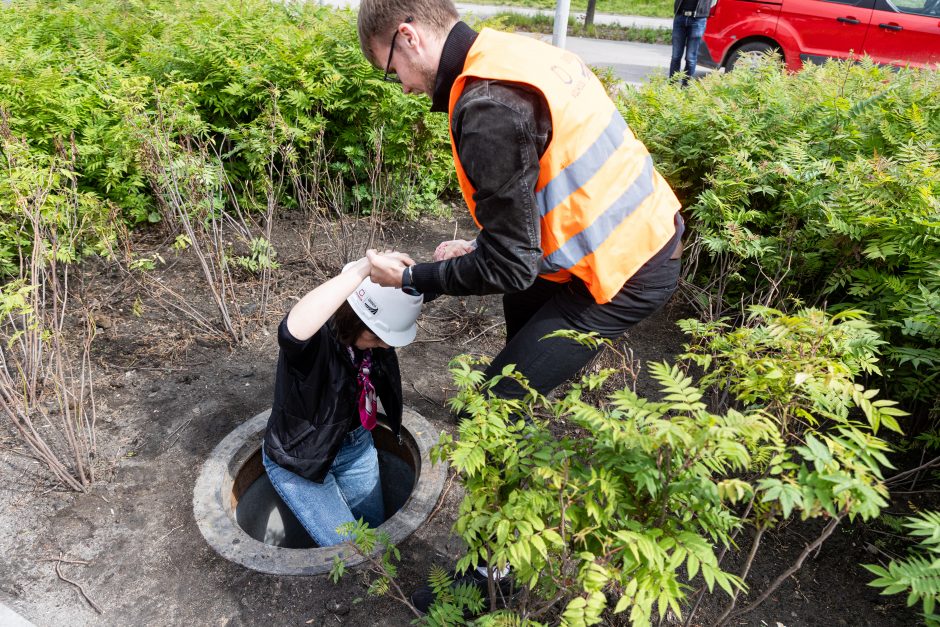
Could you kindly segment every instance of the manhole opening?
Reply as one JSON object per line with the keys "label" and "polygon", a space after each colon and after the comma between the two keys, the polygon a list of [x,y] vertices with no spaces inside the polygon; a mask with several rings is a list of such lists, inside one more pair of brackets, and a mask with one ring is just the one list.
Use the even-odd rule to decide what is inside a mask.
{"label": "manhole opening", "polygon": [[[318,547],[274,489],[264,470],[259,442],[256,449],[235,473],[231,496],[237,524],[251,537],[265,544],[285,548],[307,549]],[[421,469],[421,454],[418,445],[406,430],[402,430],[403,443],[399,444],[396,437],[388,427],[380,424],[372,433],[378,454],[386,518],[390,518],[405,505],[412,493]]]}

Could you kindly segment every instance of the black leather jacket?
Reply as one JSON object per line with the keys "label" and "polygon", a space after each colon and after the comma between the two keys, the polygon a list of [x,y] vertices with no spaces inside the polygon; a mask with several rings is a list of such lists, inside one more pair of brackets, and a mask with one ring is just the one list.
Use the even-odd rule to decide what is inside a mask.
{"label": "black leather jacket", "polygon": [[[538,265],[541,258],[539,216],[534,194],[539,171],[538,160],[550,140],[551,126],[547,104],[537,92],[515,85],[502,84],[495,81],[470,81],[455,108],[451,127],[463,167],[476,189],[476,217],[484,228],[478,233],[476,250],[469,254],[442,262],[416,264],[413,271],[414,284],[418,291],[456,295],[518,292],[529,287],[538,275]],[[432,111],[447,112],[451,86],[462,70],[467,54],[478,34],[461,21],[450,32],[443,48],[433,98]]]}
{"label": "black leather jacket", "polygon": [[[337,341],[330,321],[306,342],[298,341],[288,331],[285,316],[278,329],[278,340],[280,347],[276,376],[274,400],[264,439],[265,453],[278,465],[320,484],[329,470],[347,432],[359,424],[357,370],[350,359],[347,348]],[[400,434],[402,411],[401,377],[397,357],[393,349],[372,349],[373,365],[371,380],[381,401],[389,424],[396,435]]]}
{"label": "black leather jacket", "polygon": [[[714,0],[698,0],[695,8],[693,17],[697,18],[708,17],[713,1]],[[684,0],[674,0],[674,15],[678,14],[680,7]]]}

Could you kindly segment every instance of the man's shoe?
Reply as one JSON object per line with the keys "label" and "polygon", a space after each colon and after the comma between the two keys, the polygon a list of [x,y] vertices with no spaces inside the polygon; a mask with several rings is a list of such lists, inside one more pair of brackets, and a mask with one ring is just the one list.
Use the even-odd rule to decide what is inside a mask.
{"label": "man's shoe", "polygon": [[[459,576],[455,571],[450,571],[449,576],[452,581],[451,587],[455,588],[461,585],[470,585],[475,587],[480,591],[483,602],[484,610],[490,607],[489,585],[486,576],[479,573],[475,568]],[[426,614],[435,601],[434,591],[430,585],[426,584],[413,592],[410,598],[412,605],[423,614]],[[512,598],[513,590],[513,584],[511,575],[507,575],[498,579],[495,583],[497,602],[498,606],[504,606],[507,601]]]}

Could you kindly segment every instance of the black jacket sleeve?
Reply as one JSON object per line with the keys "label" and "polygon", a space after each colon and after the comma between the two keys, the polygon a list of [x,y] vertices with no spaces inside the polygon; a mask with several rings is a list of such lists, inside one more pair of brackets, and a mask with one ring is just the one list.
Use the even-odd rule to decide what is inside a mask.
{"label": "black jacket sleeve", "polygon": [[294,377],[301,381],[306,380],[319,362],[326,358],[335,342],[330,326],[330,322],[325,323],[313,336],[305,341],[295,338],[287,328],[287,315],[285,315],[278,328],[278,342],[285,366],[291,369]]}
{"label": "black jacket sleeve", "polygon": [[539,173],[539,160],[551,138],[551,122],[547,104],[539,92],[520,85],[480,80],[469,84],[455,107],[451,128],[461,163],[475,190],[476,216],[482,228],[477,238],[477,249],[471,253],[447,261],[415,265],[413,272],[414,284],[419,291],[457,295],[517,292],[529,287],[537,276],[541,256],[539,211],[534,196]]}

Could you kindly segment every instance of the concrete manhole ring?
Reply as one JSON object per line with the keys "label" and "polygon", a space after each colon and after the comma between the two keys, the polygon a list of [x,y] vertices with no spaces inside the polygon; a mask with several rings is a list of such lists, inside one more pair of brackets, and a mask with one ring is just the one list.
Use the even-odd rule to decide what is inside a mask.
{"label": "concrete manhole ring", "polygon": [[[362,558],[343,545],[320,548],[286,548],[262,542],[248,534],[238,523],[236,516],[238,500],[260,473],[260,445],[270,412],[268,410],[257,415],[234,430],[217,445],[203,466],[195,485],[193,501],[194,516],[200,531],[211,547],[223,558],[260,572],[283,575],[314,575],[329,572],[336,556],[345,560],[349,567],[362,562]],[[446,476],[446,464],[432,464],[429,455],[431,447],[437,443],[439,431],[413,409],[405,406],[402,421],[403,446],[398,446],[390,431],[380,425],[373,433],[381,455],[383,447],[397,448],[414,470],[414,487],[404,504],[378,528],[389,534],[393,543],[399,543],[416,530],[429,516],[441,494]]]}

